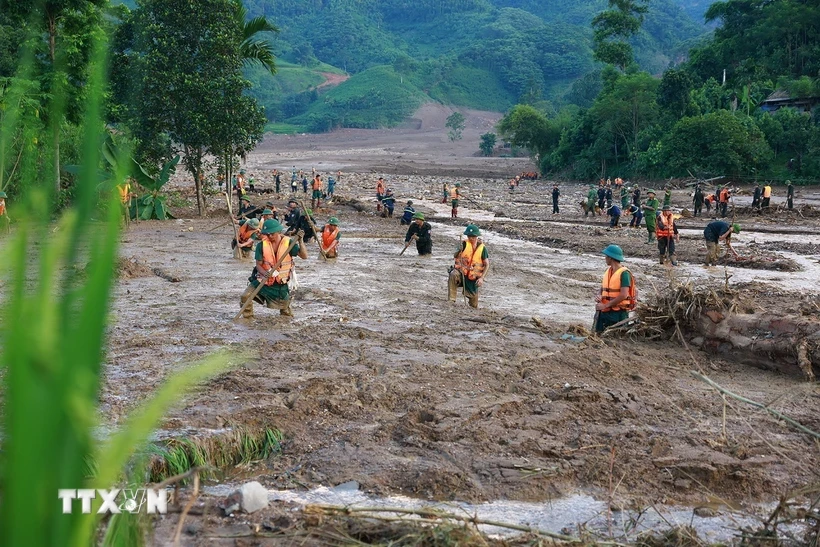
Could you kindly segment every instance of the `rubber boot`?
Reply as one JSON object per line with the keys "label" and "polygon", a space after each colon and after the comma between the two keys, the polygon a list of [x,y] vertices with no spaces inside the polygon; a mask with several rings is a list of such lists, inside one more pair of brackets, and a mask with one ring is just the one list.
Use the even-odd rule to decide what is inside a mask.
{"label": "rubber boot", "polygon": [[465,297],[467,298],[469,306],[473,308],[478,308],[478,295],[477,293],[473,294],[465,292]]}
{"label": "rubber boot", "polygon": [[289,303],[285,308],[281,308],[280,311],[280,315],[291,317],[293,316],[293,313],[289,305]]}
{"label": "rubber boot", "polygon": [[663,265],[665,262],[665,257],[664,255],[660,255],[659,260],[659,264]]}
{"label": "rubber boot", "polygon": [[[240,308],[245,305],[245,304],[250,297],[254,290],[253,285],[249,285],[240,297]],[[243,312],[242,315],[243,318],[254,318],[253,309],[253,303],[251,302]]]}
{"label": "rubber boot", "polygon": [[677,262],[674,254],[673,253],[670,257],[671,265],[673,266],[677,266]]}
{"label": "rubber boot", "polygon": [[448,300],[452,302],[456,302],[457,294],[457,287],[460,286],[460,282],[461,274],[457,270],[453,270],[450,274],[448,278]]}
{"label": "rubber boot", "polygon": [[452,208],[451,213],[451,218],[457,218],[457,208]]}

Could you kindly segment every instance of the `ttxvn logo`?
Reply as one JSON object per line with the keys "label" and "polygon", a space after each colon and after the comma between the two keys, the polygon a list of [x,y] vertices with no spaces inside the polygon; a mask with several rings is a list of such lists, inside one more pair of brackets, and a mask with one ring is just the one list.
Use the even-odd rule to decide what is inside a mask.
{"label": "ttxvn logo", "polygon": [[74,500],[80,500],[82,514],[92,513],[92,501],[99,495],[101,503],[96,512],[100,514],[111,513],[115,514],[124,512],[135,513],[143,511],[150,514],[167,512],[167,493],[165,489],[158,490],[142,488],[134,489],[58,489],[58,498],[62,500],[62,514],[69,514],[73,512]]}

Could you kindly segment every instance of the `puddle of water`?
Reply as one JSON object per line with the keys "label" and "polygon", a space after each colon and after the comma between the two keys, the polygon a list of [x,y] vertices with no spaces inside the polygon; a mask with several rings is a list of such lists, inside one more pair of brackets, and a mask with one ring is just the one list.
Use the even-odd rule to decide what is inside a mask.
{"label": "puddle of water", "polygon": [[[445,512],[503,523],[530,527],[550,532],[575,534],[580,526],[602,535],[608,535],[610,530],[606,503],[585,494],[578,494],[539,503],[501,500],[474,504],[459,502],[432,502],[400,496],[372,497],[352,487],[348,490],[343,487],[333,488],[321,487],[308,491],[282,490],[269,490],[269,500],[294,503],[299,505],[322,504],[358,507],[417,509],[438,509]],[[640,513],[630,510],[612,512],[611,531],[617,539],[634,539],[638,534],[648,531],[662,532],[674,526],[686,525],[694,527],[702,539],[711,542],[728,542],[736,538],[741,527],[759,527],[760,520],[769,514],[773,507],[765,506],[752,507],[742,514],[725,509],[710,517],[697,517],[691,507],[656,505]],[[238,485],[222,484],[203,488],[206,493],[216,496],[226,496],[237,489]],[[490,535],[508,537],[521,533],[504,527],[481,525],[481,530]]]}

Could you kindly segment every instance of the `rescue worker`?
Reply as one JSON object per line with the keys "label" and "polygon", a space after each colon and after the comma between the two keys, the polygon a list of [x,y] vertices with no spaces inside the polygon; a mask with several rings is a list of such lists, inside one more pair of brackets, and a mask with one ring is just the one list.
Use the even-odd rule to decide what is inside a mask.
{"label": "rescue worker", "polygon": [[664,264],[666,255],[668,254],[673,267],[677,265],[675,257],[675,242],[679,240],[679,234],[672,211],[670,206],[664,205],[661,213],[657,218],[656,234],[658,246],[660,264]]}
{"label": "rescue worker", "polygon": [[612,189],[609,182],[608,178],[605,194],[606,204],[606,208],[609,209],[612,207],[613,195]]}
{"label": "rescue worker", "polygon": [[302,178],[302,183],[303,193],[307,194],[308,190],[309,183],[306,174],[304,174]]}
{"label": "rescue worker", "polygon": [[10,233],[10,218],[7,213],[6,203],[6,199],[8,199],[6,192],[0,190],[0,218],[6,225],[6,231]]}
{"label": "rescue worker", "polygon": [[449,196],[449,187],[448,185],[445,181],[443,184],[442,196],[442,200],[441,203],[445,205]]}
{"label": "rescue worker", "polygon": [[694,216],[696,217],[701,215],[704,201],[704,195],[699,185],[696,186],[693,198]]}
{"label": "rescue worker", "polygon": [[250,199],[246,196],[242,196],[240,199],[240,205],[237,219],[245,219],[254,218],[262,213],[262,208],[255,206],[250,203]]}
{"label": "rescue worker", "polygon": [[[131,192],[131,186],[128,180],[126,180],[116,186],[119,195],[121,212],[126,226],[128,226],[130,219],[130,202],[133,195]],[[0,216],[2,216],[1,212]]]}
{"label": "rescue worker", "polygon": [[246,179],[245,175],[246,171],[241,168],[239,173],[236,177],[236,186],[237,194],[238,198],[246,194]]}
{"label": "rescue worker", "polygon": [[330,217],[327,224],[321,230],[319,240],[326,257],[329,258],[337,258],[337,251],[340,238],[339,223],[338,219],[335,217]]}
{"label": "rescue worker", "polygon": [[402,216],[400,223],[402,225],[410,225],[413,220],[413,216],[416,212],[413,206],[413,202],[409,200],[404,208]]}
{"label": "rescue worker", "polygon": [[451,218],[457,218],[458,214],[458,210],[460,194],[460,183],[456,183],[450,190],[451,210]]}
{"label": "rescue worker", "polygon": [[671,199],[672,193],[670,189],[665,189],[664,199],[663,204],[663,206],[670,206],[671,208]]}
{"label": "rescue worker", "polygon": [[597,196],[597,192],[594,185],[590,185],[589,190],[587,196],[587,202],[585,212],[585,216],[586,218],[591,211],[594,218],[595,214],[595,207]]}
{"label": "rescue worker", "polygon": [[418,253],[421,256],[430,255],[432,251],[432,241],[430,232],[432,227],[429,223],[425,222],[424,214],[421,212],[415,212],[412,217],[413,222],[410,225],[405,237],[405,243],[407,247],[411,241],[415,240]]}
{"label": "rescue worker", "polygon": [[295,167],[295,166],[292,167],[291,184],[291,192],[296,194],[297,190],[297,173]]}
{"label": "rescue worker", "polygon": [[637,186],[633,188],[632,197],[632,203],[636,206],[640,207],[641,196],[641,192],[639,187]]}
{"label": "rescue worker", "polygon": [[716,220],[709,223],[704,230],[704,238],[706,242],[707,254],[705,265],[708,266],[716,264],[718,257],[718,246],[720,241],[725,241],[727,249],[731,252],[736,260],[739,256],[734,250],[731,245],[730,239],[732,235],[740,233],[740,225],[736,223],[731,225],[723,221]]}
{"label": "rescue worker", "polygon": [[724,218],[727,216],[728,207],[730,196],[730,192],[727,186],[723,186],[719,192],[718,197],[718,202],[721,216]]}
{"label": "rescue worker", "polygon": [[322,182],[321,177],[318,173],[314,177],[312,185],[312,193],[311,208],[315,209],[320,206],[322,195]]}
{"label": "rescue worker", "polygon": [[259,219],[254,218],[244,221],[239,221],[239,228],[237,234],[239,239],[233,238],[231,245],[234,250],[238,247],[241,254],[241,259],[250,258],[252,255],[254,245],[253,234],[257,232],[260,224]]}
{"label": "rescue worker", "polygon": [[552,191],[552,200],[553,214],[559,214],[559,206],[558,202],[560,194],[560,191],[557,184],[554,184]]}
{"label": "rescue worker", "polygon": [[[707,210],[707,214],[710,214],[712,206],[716,202],[716,198],[715,194],[710,194],[705,197],[704,202],[705,205]],[[716,209],[716,215],[717,213],[717,207]]]}
{"label": "rescue worker", "polygon": [[634,278],[629,270],[621,265],[624,260],[623,250],[617,245],[610,245],[601,252],[605,257],[607,268],[604,274],[601,287],[596,296],[596,319],[594,328],[596,332],[602,332],[608,327],[628,318],[629,314],[636,304],[636,294]]}
{"label": "rescue worker", "polygon": [[621,209],[616,205],[611,205],[607,211],[607,214],[611,217],[610,224],[610,228],[619,228],[619,222],[621,215]]}
{"label": "rescue worker", "polygon": [[376,186],[377,210],[377,211],[381,211],[382,202],[385,190],[385,186],[384,184],[383,177],[379,177]]}
{"label": "rescue worker", "polygon": [[606,210],[604,206],[606,199],[606,189],[603,185],[604,183],[603,180],[597,191],[597,204],[600,211]]}
{"label": "rescue worker", "polygon": [[281,175],[276,168],[273,172],[272,174],[274,179],[275,187],[275,191],[277,195],[280,194],[281,184]]}
{"label": "rescue worker", "polygon": [[[762,208],[767,208],[770,206],[770,202],[772,194],[772,189],[770,185],[766,184],[763,189],[762,194],[762,205],[761,203]],[[723,216],[726,217],[725,213]]]}
{"label": "rescue worker", "polygon": [[384,217],[392,218],[395,206],[395,199],[394,194],[392,189],[388,188],[382,200],[382,204],[384,208],[384,210],[381,216]]}
{"label": "rescue worker", "polygon": [[336,179],[331,175],[328,179],[327,188],[327,195],[328,201],[332,199],[335,192]]}
{"label": "rescue worker", "polygon": [[628,190],[623,184],[622,179],[618,178],[615,180],[617,185],[620,180],[620,197],[621,207],[624,211],[628,210],[630,203],[630,199]]}
{"label": "rescue worker", "polygon": [[655,240],[656,224],[656,220],[659,207],[659,202],[655,196],[656,194],[654,189],[650,189],[646,192],[648,197],[642,208],[644,216],[648,237],[646,244],[650,244]]}
{"label": "rescue worker", "polygon": [[480,234],[479,227],[469,223],[464,232],[467,237],[467,241],[462,241],[460,246],[454,255],[455,261],[455,266],[451,268],[448,280],[448,297],[450,301],[456,302],[457,287],[463,287],[463,294],[472,308],[478,308],[479,289],[483,284],[484,278],[489,268],[489,262],[488,253],[483,243],[479,238]]}
{"label": "rescue worker", "polygon": [[628,212],[632,215],[629,227],[640,228],[641,222],[643,218],[643,214],[640,207],[633,204],[629,206]]}
{"label": "rescue worker", "polygon": [[760,185],[756,183],[754,188],[752,204],[752,208],[759,208],[760,206],[761,193],[761,189]]}
{"label": "rescue worker", "polygon": [[787,180],[787,206],[789,210],[793,210],[794,192],[794,188],[792,182],[789,180]]}
{"label": "rescue worker", "polygon": [[[255,298],[257,302],[265,304],[269,309],[279,309],[281,315],[292,316],[288,283],[293,267],[293,257],[297,256],[305,260],[308,256],[301,232],[296,232],[296,242],[291,242],[293,238],[283,235],[283,227],[278,221],[270,219],[265,221],[260,230],[261,237],[255,253],[256,266],[249,280],[250,283],[240,298],[240,305],[244,306],[255,290],[262,282],[263,286]],[[251,302],[243,312],[243,317],[248,318],[253,317],[253,306]]]}

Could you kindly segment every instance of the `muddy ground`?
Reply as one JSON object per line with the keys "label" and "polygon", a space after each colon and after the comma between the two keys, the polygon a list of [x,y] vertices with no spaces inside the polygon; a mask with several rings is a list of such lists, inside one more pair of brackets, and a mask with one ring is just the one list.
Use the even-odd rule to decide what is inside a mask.
{"label": "muddy ground", "polygon": [[[169,374],[189,360],[226,346],[254,354],[186,399],[163,423],[163,435],[207,435],[237,424],[279,428],[286,438],[282,455],[242,472],[270,488],[306,488],[355,481],[372,494],[402,494],[432,500],[521,500],[542,502],[579,491],[637,508],[654,503],[704,504],[718,497],[739,504],[776,500],[779,495],[817,480],[820,455],[816,441],[761,412],[729,398],[725,405],[719,394],[687,373],[698,369],[731,391],[767,404],[816,431],[820,430],[820,392],[817,385],[804,382],[797,367],[761,368],[735,361],[730,354],[688,352],[676,341],[574,337],[592,322],[594,294],[606,265],[599,251],[612,242],[622,246],[644,299],[674,279],[747,288],[756,308],[816,317],[820,293],[817,288],[819,218],[792,214],[737,217],[743,228],[735,247],[760,267],[703,268],[702,219],[682,218],[679,267],[658,266],[655,246],[645,244],[646,230],[608,230],[603,219],[584,218],[577,204],[586,186],[562,184],[561,215],[552,216],[548,198],[551,181],[526,182],[510,195],[504,180],[528,167],[526,159],[471,157],[463,144],[450,153],[442,124],[425,136],[424,129],[272,139],[248,159],[247,169],[260,173],[291,167],[344,172],[334,204],[317,210],[317,221],[338,215],[343,235],[338,261],[321,262],[314,242],[308,259],[297,263],[300,287],[294,295],[293,319],[256,305],[254,320],[232,321],[253,264],[231,258],[224,198],[210,196],[208,217],[133,223],[123,238],[124,270],[116,289],[102,405],[106,418],[115,424]],[[446,275],[463,227],[470,220],[481,226],[493,266],[476,310],[446,300]],[[190,545],[235,543],[214,536],[270,521],[282,507],[238,519],[193,516],[184,538]],[[407,198],[433,222],[433,256],[420,258],[412,247],[400,258],[405,231],[397,219]],[[373,197],[376,173],[383,173],[399,198],[394,219],[378,218]],[[461,181],[465,198],[456,221],[438,196],[443,181]],[[178,518],[173,514],[159,521],[156,542],[164,545]],[[820,191],[798,189],[798,205],[817,205]],[[470,138],[487,131],[483,116],[469,116]],[[691,204],[687,190],[672,195],[676,211]],[[796,265],[787,273],[765,265],[778,260]],[[253,197],[258,204],[271,197],[283,209],[286,194]],[[193,209],[183,203],[174,214],[191,218]],[[187,188],[179,185],[180,199],[194,203]],[[394,160],[385,149],[406,151]]]}

